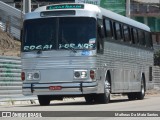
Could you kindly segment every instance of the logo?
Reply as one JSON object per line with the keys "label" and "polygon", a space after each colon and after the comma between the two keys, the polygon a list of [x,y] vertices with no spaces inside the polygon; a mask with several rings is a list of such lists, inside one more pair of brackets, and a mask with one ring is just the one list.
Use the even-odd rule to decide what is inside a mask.
{"label": "logo", "polygon": [[2,112],[2,117],[12,117],[11,114],[11,112]]}
{"label": "logo", "polygon": [[96,5],[100,5],[100,0],[77,0],[74,2],[79,3],[87,3]]}

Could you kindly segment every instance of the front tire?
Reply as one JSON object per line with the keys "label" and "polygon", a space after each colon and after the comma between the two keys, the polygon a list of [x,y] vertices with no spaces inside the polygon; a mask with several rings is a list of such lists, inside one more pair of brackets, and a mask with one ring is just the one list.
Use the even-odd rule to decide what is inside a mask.
{"label": "front tire", "polygon": [[48,106],[50,103],[50,97],[48,96],[42,95],[38,95],[39,104],[42,106]]}
{"label": "front tire", "polygon": [[106,77],[104,89],[104,93],[100,94],[97,94],[95,98],[95,102],[102,104],[106,104],[109,103],[110,99],[110,86],[108,74]]}
{"label": "front tire", "polygon": [[85,98],[86,103],[90,104],[94,102],[94,96],[92,95],[86,95]]}

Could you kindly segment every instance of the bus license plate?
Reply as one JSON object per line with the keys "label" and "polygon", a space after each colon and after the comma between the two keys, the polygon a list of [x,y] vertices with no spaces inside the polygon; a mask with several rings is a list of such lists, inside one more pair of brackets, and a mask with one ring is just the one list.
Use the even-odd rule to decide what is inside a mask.
{"label": "bus license plate", "polygon": [[49,89],[52,90],[61,90],[63,88],[60,86],[49,86]]}

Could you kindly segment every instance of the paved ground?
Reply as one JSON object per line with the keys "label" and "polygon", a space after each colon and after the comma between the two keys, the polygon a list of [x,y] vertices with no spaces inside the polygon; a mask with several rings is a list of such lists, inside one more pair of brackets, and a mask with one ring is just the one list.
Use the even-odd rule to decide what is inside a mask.
{"label": "paved ground", "polygon": [[[9,98],[0,98],[0,106],[7,106],[22,105],[28,105],[35,104],[39,104],[38,99],[37,101],[37,96],[17,96],[19,97]],[[84,101],[84,99],[82,98],[71,98],[69,99],[67,98],[62,101],[54,101],[51,103],[59,103],[72,102],[81,100]],[[146,97],[151,96],[160,96],[160,90],[149,90],[148,92],[147,90]],[[121,98],[119,99],[123,98],[127,98],[126,99],[128,98],[126,96],[122,96],[118,94],[117,95],[113,95],[110,97],[114,100],[115,99]]]}
{"label": "paved ground", "polygon": [[[59,116],[54,118],[54,120],[65,119],[72,120],[83,119],[91,120],[89,119],[97,120],[101,120],[105,119],[114,120],[118,119],[119,120],[140,120],[138,119],[147,120],[159,120],[160,118],[160,103],[159,105],[160,100],[160,96],[159,92],[153,94],[153,90],[152,92],[147,94],[144,100],[139,100],[129,101],[127,97],[125,96],[112,96],[111,102],[108,104],[86,104],[84,98],[68,99],[63,100],[65,101],[52,101],[50,105],[51,106],[39,106],[38,102],[39,101],[35,100],[32,105],[31,103],[27,101],[29,103],[24,103],[24,101],[20,104],[13,104],[15,105],[8,104],[4,104],[0,106],[0,111],[11,111],[26,112],[24,111],[33,112],[37,112],[41,113],[36,115],[40,115],[45,116],[48,114],[50,116]],[[141,115],[141,117],[126,117],[127,114],[137,115]],[[30,118],[32,119],[39,120],[44,119],[46,118]],[[114,113],[115,117],[108,117],[109,115],[113,116]],[[101,116],[101,115],[105,117],[94,117],[96,116]],[[21,118],[11,118],[16,120]],[[70,117],[72,116],[76,116],[77,117],[72,118]],[[48,117],[47,119],[53,119],[53,118]],[[86,113],[82,112],[80,111],[87,111]],[[88,117],[88,115],[93,116],[93,117]],[[61,118],[60,117],[60,116],[66,116]],[[48,111],[52,111],[49,114]],[[109,110],[112,113],[108,113]],[[57,112],[52,112],[54,111],[59,111]],[[159,111],[158,113],[154,111]],[[47,112],[42,112],[42,111],[46,111]],[[130,111],[129,113],[126,111]],[[117,118],[115,114],[117,114]],[[151,115],[150,117],[147,116]],[[147,111],[147,113],[144,112]],[[159,115],[158,116],[158,117],[155,116]],[[75,112],[70,112],[73,111]]]}
{"label": "paved ground", "polygon": [[50,105],[51,106],[41,106],[39,105],[37,100],[34,102],[36,103],[30,104],[28,100],[26,103],[18,104],[13,105],[9,104],[4,105],[0,106],[0,111],[9,111],[14,109],[16,111],[24,111],[22,110],[29,111],[131,111],[160,111],[160,105],[159,103],[160,99],[160,95],[149,95],[151,96],[146,96],[144,100],[139,100],[129,101],[127,97],[123,96],[116,97],[112,98],[109,104],[86,104],[84,98],[66,99],[63,101],[52,101]]}

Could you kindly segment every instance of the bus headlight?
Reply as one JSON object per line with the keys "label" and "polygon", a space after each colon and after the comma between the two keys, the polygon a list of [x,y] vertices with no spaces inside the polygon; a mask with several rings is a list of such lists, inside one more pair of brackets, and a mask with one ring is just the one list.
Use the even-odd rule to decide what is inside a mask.
{"label": "bus headlight", "polygon": [[82,71],[81,73],[81,77],[84,78],[88,77],[87,76],[87,72],[86,71]]}
{"label": "bus headlight", "polygon": [[76,78],[80,78],[80,74],[81,75],[79,71],[75,71],[77,72],[74,72],[74,77]]}
{"label": "bus headlight", "polygon": [[27,75],[27,80],[39,80],[40,78],[40,72],[28,72]]}
{"label": "bus headlight", "polygon": [[74,78],[77,79],[83,79],[87,78],[87,70],[75,70],[74,73]]}
{"label": "bus headlight", "polygon": [[27,80],[33,80],[33,73],[27,73]]}
{"label": "bus headlight", "polygon": [[39,79],[40,77],[40,76],[39,72],[38,72],[34,73],[33,79],[34,78],[35,79]]}

